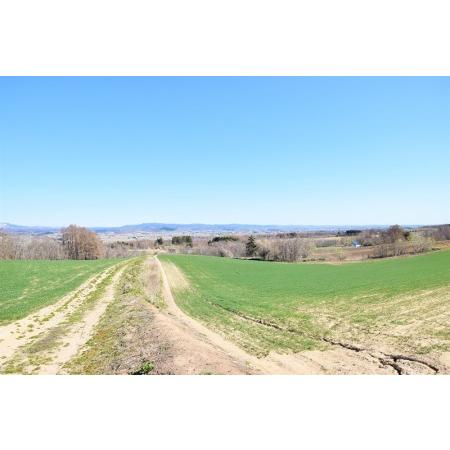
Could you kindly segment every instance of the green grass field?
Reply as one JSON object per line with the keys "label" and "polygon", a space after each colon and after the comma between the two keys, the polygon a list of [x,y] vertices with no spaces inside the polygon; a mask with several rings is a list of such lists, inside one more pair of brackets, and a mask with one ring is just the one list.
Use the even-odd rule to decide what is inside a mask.
{"label": "green grass field", "polygon": [[90,277],[113,265],[117,264],[118,260],[109,260],[80,261],[66,260],[51,261],[37,260],[33,261],[17,260],[0,261],[0,325],[22,318],[35,311],[54,302],[80,285]]}
{"label": "green grass field", "polygon": [[443,251],[420,256],[335,265],[327,264],[290,264],[187,255],[164,255],[158,256],[165,265],[175,264],[184,274],[190,284],[190,288],[173,289],[178,304],[187,313],[226,335],[250,352],[263,355],[272,350],[280,352],[322,348],[326,347],[323,337],[338,338],[342,341],[366,343],[381,342],[421,353],[448,349],[450,341],[450,251]]}

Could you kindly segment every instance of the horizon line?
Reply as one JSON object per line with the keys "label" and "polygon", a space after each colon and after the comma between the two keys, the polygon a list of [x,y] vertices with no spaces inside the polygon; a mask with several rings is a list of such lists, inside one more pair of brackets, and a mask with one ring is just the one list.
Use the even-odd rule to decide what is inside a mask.
{"label": "horizon line", "polygon": [[7,222],[0,222],[0,227],[4,226],[29,227],[54,228],[63,228],[69,226],[71,224],[88,228],[121,228],[131,226],[153,225],[202,226],[239,226],[292,227],[335,227],[358,226],[371,227],[369,226],[382,227],[393,225],[412,226],[436,226],[446,224],[444,223],[403,223],[399,222],[385,223],[333,223],[323,224],[306,223],[302,224],[278,223],[265,223],[215,222],[151,222],[127,223],[120,225],[84,225],[75,223],[71,223],[67,225],[45,225],[35,224],[29,225]]}

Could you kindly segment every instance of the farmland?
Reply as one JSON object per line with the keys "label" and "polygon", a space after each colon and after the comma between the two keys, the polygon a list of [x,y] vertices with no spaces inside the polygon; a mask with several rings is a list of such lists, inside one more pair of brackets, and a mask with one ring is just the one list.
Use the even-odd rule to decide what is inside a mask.
{"label": "farmland", "polygon": [[0,373],[151,373],[155,374],[176,373],[387,373],[448,373],[450,349],[450,251],[444,250],[416,256],[337,264],[315,263],[287,263],[168,253],[145,253],[136,258],[87,261],[0,261],[2,284],[0,311]]}
{"label": "farmland", "polygon": [[[117,260],[102,270],[104,263],[96,265],[98,271],[86,282],[72,289],[68,286],[56,300],[18,320],[0,326],[0,373],[11,374],[151,374],[253,373],[253,369],[247,366],[246,357],[238,361],[208,341],[205,336],[188,327],[167,309],[161,288],[161,268],[156,258],[150,255],[141,255],[140,257]],[[47,265],[34,263],[34,269],[44,290],[46,277],[42,276]],[[77,273],[86,266],[71,260],[70,268]],[[35,298],[26,291],[20,302],[26,305]],[[63,261],[57,261],[59,271],[53,266],[54,272],[63,273]],[[58,278],[55,274],[52,279],[55,283]]]}
{"label": "farmland", "polygon": [[330,264],[290,264],[186,255],[159,255],[168,275],[177,303],[182,310],[234,342],[250,353],[262,357],[272,352],[285,353],[328,349],[334,345],[351,345],[360,348],[394,349],[408,354],[421,355],[450,351],[450,251],[441,251],[420,256],[334,265]]}
{"label": "farmland", "polygon": [[0,325],[22,318],[35,311],[53,303],[63,296],[76,288],[92,276],[117,263],[117,260],[103,260],[83,261],[67,260],[59,261],[37,260],[33,261],[19,260],[1,260],[0,265],[0,278],[1,282],[0,299]]}

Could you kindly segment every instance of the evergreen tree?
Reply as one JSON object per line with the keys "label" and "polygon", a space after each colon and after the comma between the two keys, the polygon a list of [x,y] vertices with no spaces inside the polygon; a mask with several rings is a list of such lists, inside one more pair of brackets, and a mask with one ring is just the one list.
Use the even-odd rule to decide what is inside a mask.
{"label": "evergreen tree", "polygon": [[257,249],[257,245],[255,241],[255,239],[253,235],[250,235],[246,244],[246,255],[249,257],[253,257],[256,253]]}

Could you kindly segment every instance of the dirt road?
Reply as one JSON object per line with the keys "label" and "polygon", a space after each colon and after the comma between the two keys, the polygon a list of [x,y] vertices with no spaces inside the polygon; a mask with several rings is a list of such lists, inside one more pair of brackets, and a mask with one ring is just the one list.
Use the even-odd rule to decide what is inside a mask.
{"label": "dirt road", "polygon": [[[178,307],[174,299],[166,272],[162,263],[155,256],[155,260],[161,271],[162,281],[162,289],[165,301],[167,305],[167,313],[183,327],[186,333],[189,333],[194,338],[213,348],[226,354],[230,358],[249,368],[249,373],[270,374],[277,374],[294,373],[281,362],[274,359],[268,358],[260,359],[247,353],[243,350],[217,333],[211,330],[186,314]],[[171,270],[171,282],[179,284],[181,278],[172,267]]]}
{"label": "dirt road", "polygon": [[109,303],[113,300],[115,287],[124,269],[122,268],[115,273],[111,281],[106,288],[105,292],[100,299],[91,310],[87,312],[82,321],[74,324],[68,333],[60,341],[58,347],[54,352],[52,359],[49,363],[41,365],[39,369],[39,374],[62,374],[67,373],[63,366],[82,349],[91,336],[94,328],[105,311]]}
{"label": "dirt road", "polygon": [[161,290],[157,293],[163,297],[164,307],[158,308],[150,306],[152,313],[152,327],[159,340],[164,343],[165,355],[160,355],[159,373],[188,374],[246,374],[259,373],[259,368],[252,366],[246,354],[238,349],[230,352],[229,344],[224,341],[218,346],[217,338],[212,332],[183,313],[177,306],[173,298],[166,275],[159,260],[155,257],[151,257],[148,261],[146,276],[150,274],[151,279],[150,284],[152,289]]}
{"label": "dirt road", "polygon": [[[113,296],[114,287],[124,268],[123,264],[118,264],[93,277],[57,302],[36,312],[25,318],[0,328],[0,371],[10,373],[62,373],[62,367],[83,345],[89,338],[92,330]],[[96,292],[103,287],[106,282],[105,292],[99,299],[95,299]],[[73,319],[78,316],[78,320]]]}
{"label": "dirt road", "polygon": [[114,301],[110,303],[95,329],[92,337],[83,348],[65,367],[70,373],[85,374],[142,374],[143,367],[147,367],[147,373],[155,374],[247,374],[256,372],[242,359],[236,358],[210,342],[206,336],[195,330],[169,308],[162,292],[162,272],[156,259],[150,257],[145,260],[135,262],[125,274],[116,293]]}

